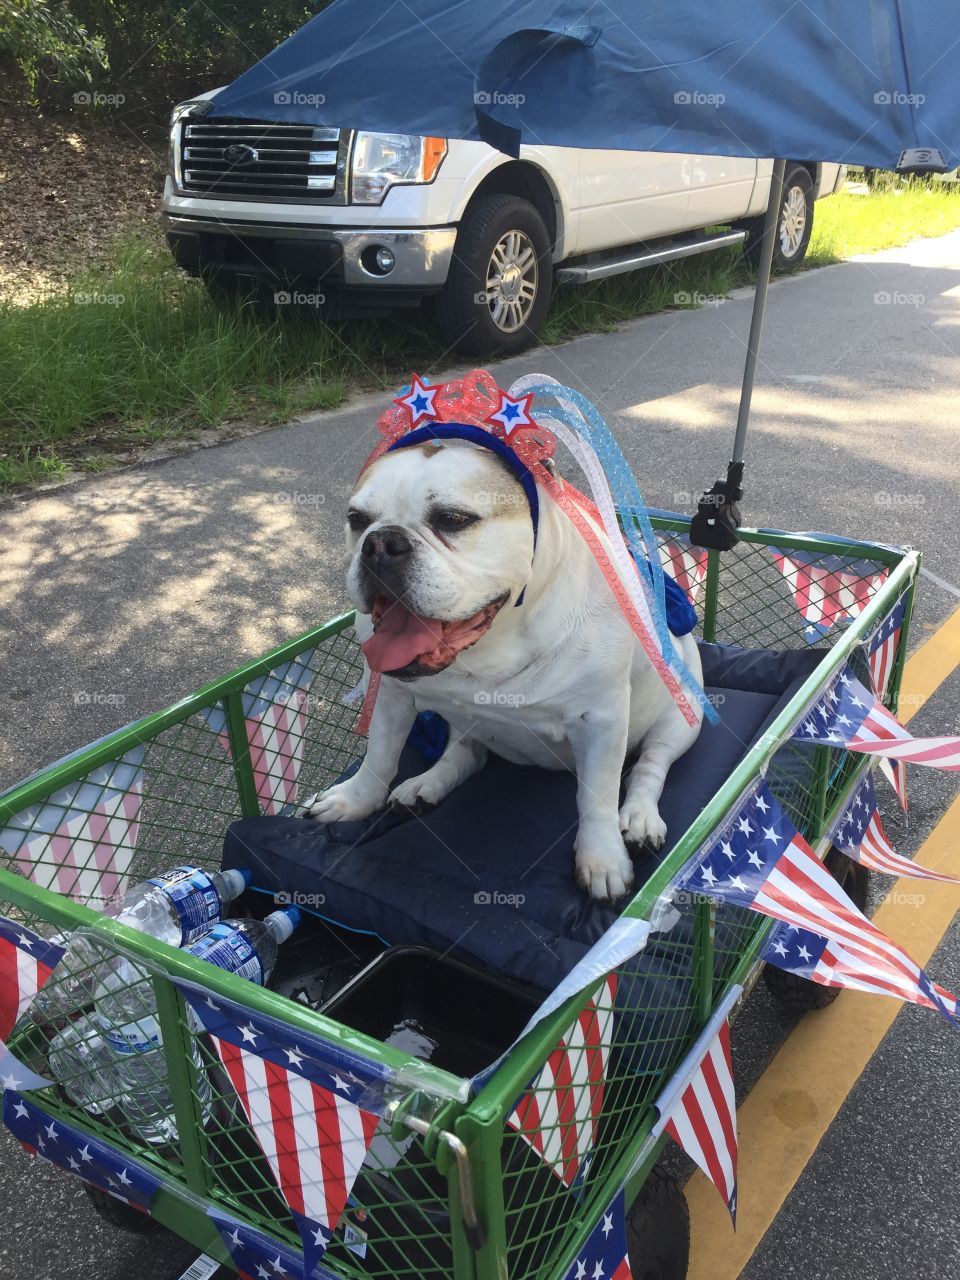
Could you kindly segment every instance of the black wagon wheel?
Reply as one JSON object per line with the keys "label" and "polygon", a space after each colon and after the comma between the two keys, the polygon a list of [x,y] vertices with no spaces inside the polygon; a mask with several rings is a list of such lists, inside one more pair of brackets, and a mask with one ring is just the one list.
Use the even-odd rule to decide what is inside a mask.
{"label": "black wagon wheel", "polygon": [[629,1258],[633,1280],[685,1280],[689,1264],[690,1233],[689,1212],[683,1191],[677,1179],[660,1167],[654,1166],[626,1214],[626,1230]]}

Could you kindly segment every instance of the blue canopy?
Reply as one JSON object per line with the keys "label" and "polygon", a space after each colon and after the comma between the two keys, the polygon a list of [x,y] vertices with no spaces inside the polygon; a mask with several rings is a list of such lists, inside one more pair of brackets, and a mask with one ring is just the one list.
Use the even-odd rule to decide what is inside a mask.
{"label": "blue canopy", "polygon": [[952,0],[695,0],[604,0],[604,4],[550,0],[337,0],[215,98],[211,115],[330,124],[390,132],[481,139],[515,155],[520,143],[820,160],[908,170],[949,169],[960,164],[960,98],[955,75],[960,40],[960,2]]}

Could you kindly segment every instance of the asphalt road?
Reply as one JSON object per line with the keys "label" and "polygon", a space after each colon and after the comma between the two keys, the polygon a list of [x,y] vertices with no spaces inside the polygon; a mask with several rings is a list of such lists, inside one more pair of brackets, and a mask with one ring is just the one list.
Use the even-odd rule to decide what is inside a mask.
{"label": "asphalt road", "polygon": [[[8,785],[61,754],[173,699],[342,608],[340,529],[350,484],[373,441],[373,422],[386,397],[359,399],[347,408],[142,469],[101,478],[0,507],[0,625],[6,670],[0,697],[0,785]],[[753,525],[828,531],[922,547],[928,571],[910,641],[917,646],[958,605],[960,576],[957,502],[960,450],[955,411],[960,365],[960,233],[775,282],[771,291],[748,450],[745,517]],[[959,1043],[934,1015],[911,1009],[903,1011],[746,1269],[747,1280],[824,1279],[855,1272],[860,1277],[953,1277],[957,1268],[952,1226],[960,1214],[960,1189],[950,1100],[960,1088]],[[746,292],[718,305],[644,318],[616,332],[534,351],[496,368],[501,386],[532,370],[548,373],[583,390],[602,409],[633,465],[648,505],[685,510],[725,466],[733,432],[750,306]],[[69,1179],[24,1158],[6,1133],[0,1138],[0,1273],[37,1280],[117,1280],[135,1273],[153,1280],[176,1280],[194,1253],[169,1236],[147,1242],[100,1226]],[[737,1033],[741,1086],[755,1078],[791,1025],[758,989]],[[955,792],[951,778],[938,776],[914,786],[910,832],[888,824],[901,852],[912,853]],[[914,722],[918,732],[960,732],[960,680],[953,676]],[[947,986],[959,983],[954,927],[930,969]]]}

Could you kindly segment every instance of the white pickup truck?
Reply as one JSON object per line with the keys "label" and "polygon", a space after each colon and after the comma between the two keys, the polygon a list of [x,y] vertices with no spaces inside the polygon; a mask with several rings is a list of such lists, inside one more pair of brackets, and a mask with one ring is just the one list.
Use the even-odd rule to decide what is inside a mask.
{"label": "white pickup truck", "polygon": [[[772,161],[723,157],[524,146],[516,161],[479,142],[367,132],[340,127],[205,118],[214,91],[175,108],[162,210],[168,243],[179,266],[204,279],[214,296],[255,293],[282,302],[319,305],[339,315],[381,314],[428,299],[447,343],[472,356],[514,352],[533,342],[542,325],[555,284],[580,283],[745,241],[747,252],[756,251],[769,192]],[[815,200],[841,188],[844,167],[799,159],[788,164],[773,268],[786,269],[802,260],[810,238]]]}

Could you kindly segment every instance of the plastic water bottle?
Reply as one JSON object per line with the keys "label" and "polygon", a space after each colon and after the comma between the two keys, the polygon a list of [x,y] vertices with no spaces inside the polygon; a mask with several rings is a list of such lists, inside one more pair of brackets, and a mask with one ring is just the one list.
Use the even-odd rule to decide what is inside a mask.
{"label": "plastic water bottle", "polygon": [[[94,996],[95,1019],[112,1058],[107,1074],[115,1071],[122,1096],[125,1119],[142,1139],[152,1144],[173,1143],[177,1138],[172,1095],[169,1086],[152,983],[140,967],[121,957],[114,966],[106,970]],[[300,912],[293,907],[273,913],[263,921],[245,920],[216,923],[205,935],[187,948],[193,955],[263,985],[274,967],[279,945],[289,937],[300,920]],[[206,1114],[211,1100],[211,1087],[201,1062],[198,1047],[194,1043],[193,1058],[201,1106]]]}
{"label": "plastic water bottle", "polygon": [[66,1024],[51,1041],[47,1051],[50,1072],[70,1099],[94,1115],[99,1115],[109,1108],[121,1106],[122,1090],[111,1052],[98,1025],[89,1014]]}
{"label": "plastic water bottle", "polygon": [[202,935],[222,916],[224,908],[242,893],[251,880],[251,872],[247,870],[231,870],[209,873],[193,866],[180,866],[166,873],[136,885],[125,894],[118,910],[111,912],[127,925],[176,947],[187,946]]}
{"label": "plastic water bottle", "polygon": [[[181,866],[130,888],[119,903],[108,906],[105,913],[140,931],[176,947],[185,946],[200,937],[221,917],[226,906],[242,893],[251,880],[251,872],[245,869],[208,873],[194,866]],[[53,940],[67,949],[51,978],[34,1000],[28,1015],[37,1024],[56,1023],[91,1004],[104,971],[104,959],[92,943],[82,935],[57,935]]]}
{"label": "plastic water bottle", "polygon": [[295,907],[288,907],[270,914],[262,921],[254,919],[239,919],[223,921],[216,924],[201,938],[186,948],[192,955],[260,985],[265,985],[275,967],[279,946],[289,938],[301,920],[301,912]]}

